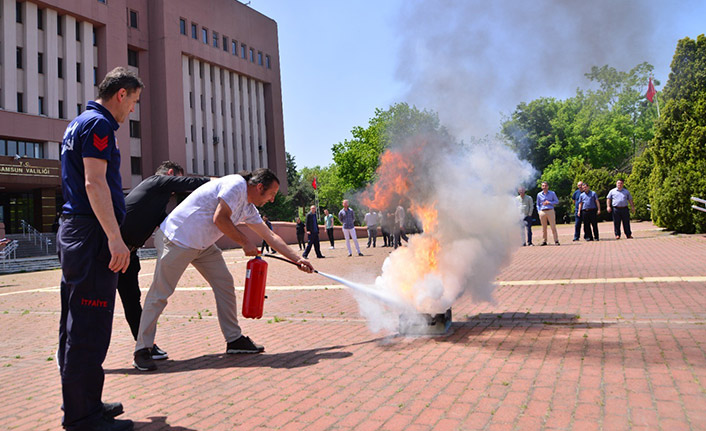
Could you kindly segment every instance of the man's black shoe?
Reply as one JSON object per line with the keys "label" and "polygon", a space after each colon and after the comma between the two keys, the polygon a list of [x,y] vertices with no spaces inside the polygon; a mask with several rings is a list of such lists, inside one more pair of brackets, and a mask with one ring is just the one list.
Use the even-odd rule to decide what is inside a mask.
{"label": "man's black shoe", "polygon": [[[81,430],[90,431],[134,431],[134,424],[132,420],[118,420],[110,418],[101,417],[100,419],[87,425],[80,428]],[[70,431],[76,428],[74,427],[67,427],[66,429]]]}
{"label": "man's black shoe", "polygon": [[545,246],[548,244],[546,243],[548,242],[544,241],[539,245],[541,246]]}
{"label": "man's black shoe", "polygon": [[321,255],[322,256],[317,256],[317,258],[325,258],[325,256]]}
{"label": "man's black shoe", "polygon": [[358,253],[358,256],[364,256],[364,254],[360,253]]}
{"label": "man's black shoe", "polygon": [[113,403],[103,403],[103,416],[110,419],[114,418],[118,416],[124,412],[123,405],[119,402],[115,402]]}
{"label": "man's black shoe", "polygon": [[255,343],[247,336],[242,335],[237,339],[227,343],[227,348],[226,353],[230,354],[247,353],[260,353],[265,350],[264,346]]}
{"label": "man's black shoe", "polygon": [[161,349],[155,344],[154,344],[150,352],[151,354],[151,358],[154,360],[161,360],[168,359],[168,355],[167,352]]}
{"label": "man's black shoe", "polygon": [[147,348],[144,348],[139,350],[134,353],[134,359],[133,366],[137,369],[141,371],[152,371],[158,369],[154,361],[151,356],[151,349]]}

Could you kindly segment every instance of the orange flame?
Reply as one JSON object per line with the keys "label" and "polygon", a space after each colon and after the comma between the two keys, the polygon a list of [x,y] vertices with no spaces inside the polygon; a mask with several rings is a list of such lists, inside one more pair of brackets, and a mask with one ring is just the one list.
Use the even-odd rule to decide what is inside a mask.
{"label": "orange flame", "polygon": [[400,196],[405,196],[409,191],[410,187],[409,178],[414,169],[412,162],[413,155],[416,151],[409,153],[404,153],[397,151],[387,150],[381,155],[380,164],[376,171],[378,178],[372,188],[367,190],[361,198],[362,205],[380,210],[387,209],[397,205]]}

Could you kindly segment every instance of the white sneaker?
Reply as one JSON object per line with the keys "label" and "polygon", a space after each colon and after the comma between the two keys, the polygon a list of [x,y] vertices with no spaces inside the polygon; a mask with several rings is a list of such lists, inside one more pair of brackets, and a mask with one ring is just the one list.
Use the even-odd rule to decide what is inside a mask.
{"label": "white sneaker", "polygon": [[330,246],[329,249],[334,249],[334,246]]}

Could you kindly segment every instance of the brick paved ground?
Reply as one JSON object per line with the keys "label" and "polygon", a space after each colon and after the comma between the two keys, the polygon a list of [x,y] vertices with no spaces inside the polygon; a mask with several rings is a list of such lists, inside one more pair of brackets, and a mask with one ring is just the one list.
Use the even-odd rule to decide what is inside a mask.
{"label": "brick paved ground", "polygon": [[[449,336],[413,339],[370,333],[349,292],[319,276],[300,273],[283,263],[271,262],[268,298],[263,319],[241,321],[246,333],[267,347],[266,354],[252,356],[224,355],[225,344],[218,328],[212,294],[196,271],[188,270],[159,324],[157,341],[171,356],[155,373],[142,373],[130,368],[134,344],[118,304],[112,342],[106,362],[105,400],[120,400],[139,430],[474,430],[697,430],[706,428],[706,237],[699,235],[670,235],[646,223],[635,224],[635,239],[614,241],[608,223],[600,226],[604,241],[571,243],[571,226],[560,226],[562,246],[520,248],[499,277],[495,304],[475,304],[464,298],[453,307],[455,321]],[[53,352],[57,347],[58,271],[0,276],[0,430],[51,430],[59,428],[60,383]],[[340,246],[335,250],[324,249],[328,259],[314,261],[318,269],[343,276],[372,279],[378,272],[388,249],[376,248],[364,257],[348,258]],[[242,283],[245,260],[239,250],[226,253],[237,283]],[[144,261],[142,282],[147,286],[155,261]],[[276,290],[273,286],[297,286],[309,288]]]}

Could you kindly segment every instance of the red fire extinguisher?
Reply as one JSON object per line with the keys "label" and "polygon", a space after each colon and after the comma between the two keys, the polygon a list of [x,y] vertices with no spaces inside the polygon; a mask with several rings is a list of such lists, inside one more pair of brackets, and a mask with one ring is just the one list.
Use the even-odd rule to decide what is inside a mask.
{"label": "red fire extinguisher", "polygon": [[247,262],[247,267],[243,301],[242,314],[245,318],[251,318],[258,319],[262,317],[264,304],[267,269],[268,264],[259,255]]}

